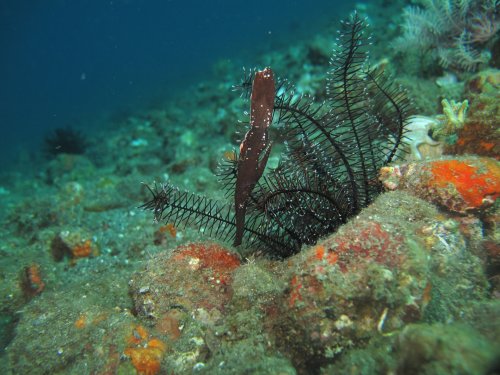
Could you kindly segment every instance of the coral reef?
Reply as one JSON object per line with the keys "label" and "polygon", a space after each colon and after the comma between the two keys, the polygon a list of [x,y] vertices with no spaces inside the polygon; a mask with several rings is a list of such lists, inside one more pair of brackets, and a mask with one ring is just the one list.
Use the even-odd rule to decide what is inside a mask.
{"label": "coral reef", "polygon": [[[465,244],[458,232],[448,234],[451,249],[447,249],[440,243],[429,243],[424,228],[440,224],[439,214],[430,206],[407,196],[386,194],[380,197],[356,219],[342,228],[338,232],[296,258],[289,275],[290,285],[285,305],[275,322],[275,330],[283,333],[276,338],[281,349],[292,350],[292,360],[298,368],[309,368],[315,363],[327,363],[339,357],[351,348],[358,347],[371,338],[391,334],[410,322],[416,322],[436,309],[435,304],[444,303],[444,308],[438,312],[441,319],[457,319],[460,315],[460,309],[468,309],[464,301],[458,309],[456,303],[466,296],[477,298],[485,294],[486,283],[481,273],[477,258],[468,256],[470,262],[477,267],[470,269],[462,268],[462,255],[455,258],[442,258],[443,250],[463,254]],[[445,281],[435,276],[435,269],[454,266],[457,272],[478,287],[471,290],[462,289],[459,296],[437,296],[436,291],[449,288]],[[390,219],[382,213],[389,209],[393,215]],[[345,245],[349,248],[350,257],[345,257]],[[434,255],[429,259],[428,250]],[[422,222],[418,217],[427,218]],[[333,258],[327,254],[337,254]],[[304,344],[309,350],[304,352]]]}
{"label": "coral reef", "polygon": [[[499,250],[498,211],[498,198],[500,194],[500,169],[497,161],[493,159],[473,156],[452,159],[450,158],[435,160],[431,160],[424,163],[411,163],[382,168],[380,177],[385,187],[390,190],[403,189],[439,206],[445,212],[453,218],[454,222],[444,222],[442,228],[448,227],[457,227],[463,235],[470,252],[479,256],[483,263],[485,273],[491,283],[491,291],[495,296],[499,291],[499,270],[497,266]],[[436,234],[434,240],[442,241],[448,247],[449,236],[441,234],[442,229],[438,228],[428,228],[425,230]]]}
{"label": "coral reef", "polygon": [[[490,374],[498,372],[500,340],[500,181],[498,161],[498,70],[490,69],[471,74],[454,73],[435,85],[435,78],[407,77],[426,116],[393,123],[397,111],[387,110],[388,96],[406,104],[397,87],[383,84],[387,97],[375,88],[380,72],[400,69],[397,61],[382,60],[389,52],[390,38],[397,34],[397,3],[377,0],[356,6],[382,35],[383,42],[370,47],[380,66],[369,68],[355,60],[365,56],[364,45],[353,50],[347,33],[340,40],[346,49],[340,47],[338,69],[326,74],[330,52],[331,31],[326,30],[311,41],[295,42],[259,57],[258,66],[270,66],[297,82],[295,89],[275,77],[274,122],[266,129],[255,130],[244,145],[262,147],[260,136],[268,137],[267,146],[250,157],[254,167],[268,164],[248,198],[242,246],[232,247],[235,221],[214,220],[221,206],[194,194],[201,194],[229,202],[227,208],[234,213],[233,182],[255,181],[250,172],[237,172],[241,141],[233,133],[257,73],[252,69],[241,86],[243,97],[229,93],[240,72],[225,59],[216,67],[217,81],[203,81],[184,91],[179,89],[161,108],[116,115],[88,134],[101,142],[88,144],[85,154],[59,154],[50,160],[36,158],[0,176],[0,285],[0,374],[401,374]],[[138,202],[149,200],[149,189],[138,181],[167,181],[170,197],[184,208],[155,226],[149,213],[137,208]],[[422,160],[408,160],[402,147],[397,147],[398,135],[422,155]],[[340,93],[349,96],[355,116],[350,120],[345,105],[330,99]],[[213,175],[222,155],[226,158],[222,190]],[[342,70],[347,57],[341,51],[354,53],[351,66]],[[371,40],[364,34],[355,32],[354,44]],[[263,113],[252,116],[261,125],[267,125]],[[268,238],[284,240],[264,249]],[[276,225],[285,230],[284,237],[274,230]],[[284,169],[303,172],[281,175]],[[350,215],[335,215],[346,207]],[[272,252],[284,244],[285,253]],[[348,80],[338,78],[339,73],[348,73]],[[256,215],[263,219],[258,224],[251,222]],[[360,142],[351,134],[359,129]],[[444,115],[438,115],[444,97]],[[346,178],[350,167],[355,178]],[[208,242],[215,235],[221,243]],[[490,49],[488,43],[473,46]],[[340,211],[331,210],[336,202]]]}

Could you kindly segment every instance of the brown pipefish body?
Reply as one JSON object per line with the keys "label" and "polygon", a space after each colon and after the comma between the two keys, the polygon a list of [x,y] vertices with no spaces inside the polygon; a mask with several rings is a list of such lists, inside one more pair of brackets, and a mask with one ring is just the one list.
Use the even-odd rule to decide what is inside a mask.
{"label": "brown pipefish body", "polygon": [[235,209],[236,231],[234,245],[236,246],[241,244],[244,232],[246,210],[249,196],[263,173],[271,150],[271,143],[268,138],[268,128],[272,121],[275,95],[275,84],[273,72],[270,68],[265,68],[264,70],[256,72],[253,82],[251,96],[250,129],[246,134],[240,146],[240,152],[237,165],[237,175],[235,193]]}

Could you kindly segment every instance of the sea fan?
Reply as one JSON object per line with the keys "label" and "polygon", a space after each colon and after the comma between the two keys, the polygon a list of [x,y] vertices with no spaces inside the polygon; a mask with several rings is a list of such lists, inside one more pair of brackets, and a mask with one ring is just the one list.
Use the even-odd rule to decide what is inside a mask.
{"label": "sea fan", "polygon": [[[310,245],[335,230],[372,201],[381,190],[377,177],[379,169],[394,159],[403,142],[409,103],[405,92],[394,86],[390,80],[369,68],[366,48],[369,44],[364,21],[355,14],[347,21],[343,22],[332,59],[327,86],[328,100],[317,105],[310,97],[295,95],[293,88],[281,79],[263,88],[255,83],[267,74],[268,79],[273,79],[271,69],[252,73],[240,87],[244,95],[251,97],[252,103],[266,94],[263,90],[274,87],[274,102],[268,112],[273,122],[281,124],[280,131],[286,145],[278,167],[252,177],[242,171],[241,164],[249,160],[242,153],[233,161],[228,162],[222,172],[222,179],[227,190],[238,196],[238,186],[245,186],[249,196],[244,200],[243,222],[236,217],[241,204],[220,203],[186,192],[180,192],[168,184],[151,189],[153,198],[141,207],[154,211],[156,220],[167,220],[176,224],[195,224],[208,235],[224,240],[233,240],[236,245],[242,242],[252,249],[265,251],[272,257],[283,258],[298,252],[304,244]],[[240,149],[249,145],[260,150],[250,161],[263,170],[271,145],[267,137],[267,124],[262,128],[252,117],[251,126]]]}

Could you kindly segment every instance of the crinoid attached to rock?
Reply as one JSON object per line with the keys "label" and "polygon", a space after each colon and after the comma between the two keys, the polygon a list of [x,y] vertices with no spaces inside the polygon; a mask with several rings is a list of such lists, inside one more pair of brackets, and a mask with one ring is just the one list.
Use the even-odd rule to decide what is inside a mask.
{"label": "crinoid attached to rock", "polygon": [[[283,258],[300,251],[302,245],[312,245],[321,237],[331,233],[366,206],[381,192],[381,186],[377,178],[379,169],[394,160],[402,149],[409,105],[406,93],[393,85],[389,79],[371,69],[368,62],[366,48],[369,44],[364,21],[355,14],[347,21],[343,22],[331,63],[327,87],[328,99],[322,103],[315,103],[313,98],[295,95],[293,87],[281,80],[275,80],[273,72],[268,68],[254,73],[239,87],[250,92],[250,125],[236,158],[227,162],[221,178],[233,202],[221,202],[179,190],[167,183],[149,188],[153,198],[141,207],[153,211],[157,221],[165,220],[177,224],[194,225],[203,230],[206,235],[226,241],[231,239],[236,246],[243,243],[250,249],[262,251],[275,258]],[[280,123],[280,138],[285,140],[286,146],[277,168],[266,168],[266,163],[273,145],[267,130],[274,123]]]}

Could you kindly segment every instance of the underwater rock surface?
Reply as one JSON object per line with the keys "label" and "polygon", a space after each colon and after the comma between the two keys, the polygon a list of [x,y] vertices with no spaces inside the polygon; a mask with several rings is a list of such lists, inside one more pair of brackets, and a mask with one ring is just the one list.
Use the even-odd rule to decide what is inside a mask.
{"label": "underwater rock surface", "polygon": [[472,212],[483,212],[488,208],[492,207],[500,194],[500,165],[496,160],[471,156],[459,158],[445,158],[437,160],[432,160],[422,163],[411,163],[382,168],[380,178],[386,188],[390,190],[399,189],[405,189],[426,200],[446,209],[450,212],[458,214],[466,214]]}
{"label": "underwater rock surface", "polygon": [[[137,312],[171,340],[173,351],[166,353],[165,362],[174,371],[184,372],[194,366],[213,368],[213,359],[225,354],[228,370],[233,366],[226,354],[250,344],[266,347],[266,357],[256,362],[265,368],[267,361],[283,364],[288,360],[299,373],[311,373],[332,362],[351,350],[363,347],[373,339],[390,338],[399,334],[408,324],[424,321],[454,322],[473,308],[471,301],[484,299],[487,294],[487,283],[479,258],[468,250],[466,240],[454,219],[443,220],[443,214],[430,204],[405,192],[391,192],[382,195],[358,216],[329,237],[285,261],[257,260],[241,265],[237,257],[218,245],[201,243],[184,246],[150,260],[143,271],[136,274],[131,282],[131,290]],[[480,338],[490,353],[485,358],[492,359],[493,348],[487,339]],[[217,370],[225,373],[223,365]]]}

